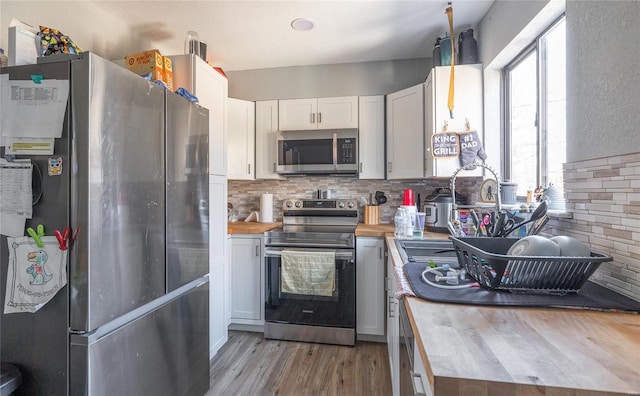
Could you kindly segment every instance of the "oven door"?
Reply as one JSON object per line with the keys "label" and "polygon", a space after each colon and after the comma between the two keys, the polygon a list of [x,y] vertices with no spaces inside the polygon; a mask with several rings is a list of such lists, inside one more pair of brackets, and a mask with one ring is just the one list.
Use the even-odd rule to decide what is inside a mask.
{"label": "oven door", "polygon": [[328,249],[296,248],[291,250],[312,252],[325,251],[335,252],[335,287],[331,296],[324,296],[286,293],[282,291],[282,251],[288,249],[279,247],[266,247],[265,253],[266,287],[265,320],[269,322],[304,325],[347,328],[355,328],[355,295],[355,249]]}

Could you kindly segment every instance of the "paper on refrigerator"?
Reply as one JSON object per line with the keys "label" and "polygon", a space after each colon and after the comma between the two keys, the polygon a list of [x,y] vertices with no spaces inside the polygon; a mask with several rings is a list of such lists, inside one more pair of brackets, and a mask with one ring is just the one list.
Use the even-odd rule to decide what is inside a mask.
{"label": "paper on refrigerator", "polygon": [[4,313],[36,312],[54,297],[67,283],[66,268],[67,250],[61,250],[57,240],[54,236],[40,237],[44,247],[38,247],[36,243],[32,238],[24,236],[19,238],[7,238],[9,253]]}
{"label": "paper on refrigerator", "polygon": [[6,137],[5,140],[5,154],[18,155],[54,155],[55,138],[18,138]]}
{"label": "paper on refrigerator", "polygon": [[10,237],[18,237],[24,235],[24,233],[26,222],[26,217],[12,213],[0,212],[0,235],[4,235]]}
{"label": "paper on refrigerator", "polygon": [[0,212],[17,215],[27,218],[32,218],[32,203],[33,199],[32,192],[32,172],[33,166],[30,160],[17,160],[10,162],[0,157]]}
{"label": "paper on refrigerator", "polygon": [[69,93],[69,81],[45,79],[37,83],[31,80],[9,80],[7,74],[0,75],[0,100],[3,107],[2,111],[4,115],[0,121],[0,136],[7,138],[11,137],[18,138],[58,138],[62,136],[62,131]]}

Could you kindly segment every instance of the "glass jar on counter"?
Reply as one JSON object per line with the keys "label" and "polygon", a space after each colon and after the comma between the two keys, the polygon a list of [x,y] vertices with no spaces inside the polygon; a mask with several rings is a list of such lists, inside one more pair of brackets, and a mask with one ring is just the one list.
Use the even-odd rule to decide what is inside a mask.
{"label": "glass jar on counter", "polygon": [[407,218],[408,219],[405,209],[400,206],[396,212],[394,219],[395,229],[395,238],[404,238],[406,235]]}

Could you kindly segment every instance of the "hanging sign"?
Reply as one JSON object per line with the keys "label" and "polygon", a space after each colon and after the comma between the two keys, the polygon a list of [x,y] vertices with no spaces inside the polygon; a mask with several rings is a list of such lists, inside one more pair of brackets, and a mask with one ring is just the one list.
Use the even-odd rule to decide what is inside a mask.
{"label": "hanging sign", "polygon": [[440,132],[432,135],[432,139],[431,143],[432,153],[433,157],[439,158],[452,157],[457,157],[459,154],[459,138],[457,132]]}

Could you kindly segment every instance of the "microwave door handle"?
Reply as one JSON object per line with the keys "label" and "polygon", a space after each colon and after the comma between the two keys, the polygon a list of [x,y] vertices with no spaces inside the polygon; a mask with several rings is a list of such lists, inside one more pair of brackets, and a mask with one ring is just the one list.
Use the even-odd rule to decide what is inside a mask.
{"label": "microwave door handle", "polygon": [[337,138],[337,134],[335,131],[333,134],[333,166],[334,170],[338,170],[337,156],[338,156]]}

